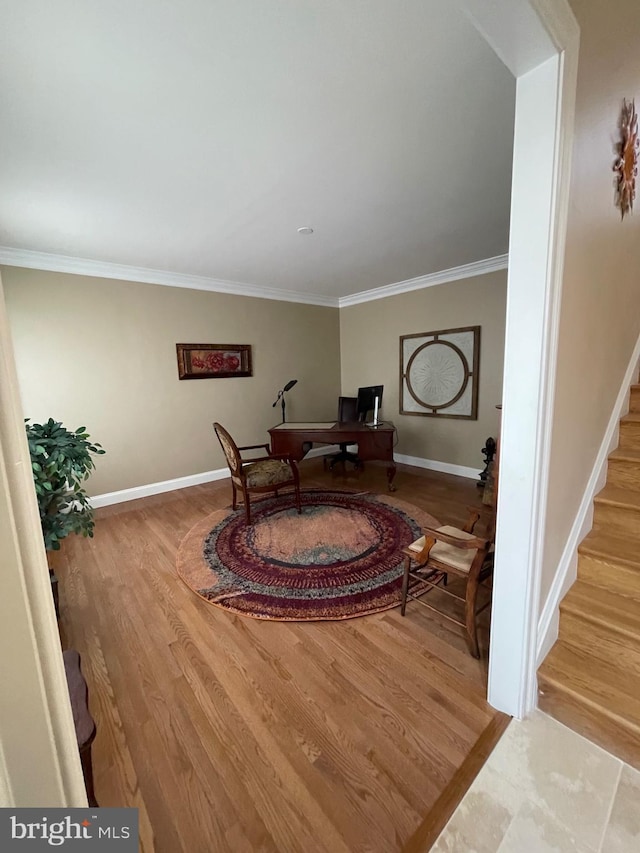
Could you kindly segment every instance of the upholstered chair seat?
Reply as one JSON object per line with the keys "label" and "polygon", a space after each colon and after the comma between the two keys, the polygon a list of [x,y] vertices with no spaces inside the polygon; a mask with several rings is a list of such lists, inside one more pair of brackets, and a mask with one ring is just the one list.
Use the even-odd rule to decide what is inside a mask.
{"label": "upholstered chair seat", "polygon": [[[213,426],[226,458],[231,476],[233,509],[237,509],[237,490],[241,491],[243,495],[247,525],[251,523],[250,493],[275,492],[276,497],[280,489],[292,487],[295,493],[297,512],[301,514],[301,506],[299,486],[299,474],[295,461],[284,456],[271,455],[270,449],[267,444],[238,447],[226,429],[216,422]],[[267,456],[250,459],[242,459],[242,451],[259,451],[266,452]]]}
{"label": "upholstered chair seat", "polygon": [[273,459],[268,459],[252,463],[244,463],[243,468],[246,479],[247,487],[252,488],[271,486],[278,485],[291,480],[292,473],[290,464],[281,460]]}

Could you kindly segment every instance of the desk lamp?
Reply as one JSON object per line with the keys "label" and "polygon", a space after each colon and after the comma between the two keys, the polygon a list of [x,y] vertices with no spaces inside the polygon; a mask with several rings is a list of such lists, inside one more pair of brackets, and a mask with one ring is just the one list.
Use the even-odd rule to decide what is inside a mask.
{"label": "desk lamp", "polygon": [[272,405],[274,408],[280,400],[281,401],[282,413],[282,422],[285,423],[286,422],[285,411],[285,393],[291,389],[297,382],[297,379],[293,379],[288,382],[287,383],[282,390],[279,391],[276,399]]}

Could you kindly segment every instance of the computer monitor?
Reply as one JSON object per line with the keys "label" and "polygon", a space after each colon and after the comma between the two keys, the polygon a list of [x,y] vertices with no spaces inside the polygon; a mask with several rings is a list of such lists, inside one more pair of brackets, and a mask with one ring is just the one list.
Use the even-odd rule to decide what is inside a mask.
{"label": "computer monitor", "polygon": [[[378,415],[381,404],[383,389],[383,385],[360,387],[358,390],[356,407],[359,420],[367,422],[370,426],[377,426],[379,422]],[[367,421],[367,417],[370,412],[373,413],[373,421]]]}

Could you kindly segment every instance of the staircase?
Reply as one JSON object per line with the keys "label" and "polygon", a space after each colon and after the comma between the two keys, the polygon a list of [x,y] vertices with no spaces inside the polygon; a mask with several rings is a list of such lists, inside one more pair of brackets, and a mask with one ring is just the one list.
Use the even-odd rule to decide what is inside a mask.
{"label": "staircase", "polygon": [[561,603],[559,638],[538,671],[539,707],[563,723],[640,769],[640,384],[631,387],[629,414],[621,419],[619,447],[609,457],[606,487],[594,498],[594,521],[592,530],[578,547],[578,578]]}

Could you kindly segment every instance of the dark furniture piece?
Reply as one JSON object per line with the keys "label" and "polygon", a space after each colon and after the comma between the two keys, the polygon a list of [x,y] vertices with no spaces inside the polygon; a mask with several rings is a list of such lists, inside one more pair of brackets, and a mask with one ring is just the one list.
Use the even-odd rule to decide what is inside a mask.
{"label": "dark furniture piece", "polygon": [[52,568],[49,568],[49,574],[52,593],[54,604],[56,619],[59,620],[60,616],[59,593],[59,581]]}
{"label": "dark furniture piece", "polygon": [[[499,429],[495,447],[495,451],[494,456],[487,466],[487,472],[485,480],[485,486],[483,496],[483,504],[493,507],[495,512],[497,505],[497,496],[496,492],[499,469],[500,445],[500,431]],[[503,405],[499,404],[495,408],[501,411]]]}
{"label": "dark furniture piece", "polygon": [[494,458],[496,451],[496,442],[493,437],[489,437],[481,451],[485,460],[485,466],[479,477],[479,481],[476,485],[481,488],[484,488],[486,483],[491,464]]}
{"label": "dark furniture piece", "polygon": [[[238,447],[226,429],[216,422],[213,426],[226,458],[230,470],[232,487],[232,508],[237,509],[237,488],[242,491],[247,525],[251,525],[250,493],[273,493],[277,496],[280,490],[292,486],[295,492],[297,511],[301,513],[298,469],[295,463],[286,452],[270,452],[267,444]],[[253,451],[263,449],[267,455],[250,459],[243,459],[241,453],[245,451]]]}
{"label": "dark furniture piece", "polygon": [[347,444],[356,443],[358,447],[358,458],[363,461],[374,460],[385,461],[389,463],[387,470],[388,487],[390,491],[396,491],[393,482],[396,471],[393,454],[395,428],[391,426],[382,426],[371,428],[362,423],[332,423],[301,424],[291,423],[278,425],[269,430],[272,450],[275,455],[284,455],[296,460],[301,460],[314,444]]}
{"label": "dark furniture piece", "polygon": [[88,707],[88,687],[81,670],[79,653],[75,650],[64,650],[63,657],[65,671],[71,704],[76,735],[89,806],[98,807],[94,789],[91,748],[96,734],[96,726]]}
{"label": "dark furniture piece", "polygon": [[[357,397],[340,396],[338,406],[338,421],[341,423],[355,423],[359,421],[357,410]],[[356,469],[362,466],[361,460],[358,455],[348,451],[349,442],[343,442],[339,444],[340,449],[339,453],[325,458],[325,463],[332,471],[336,464],[340,463],[344,466],[346,462],[352,463]]]}

